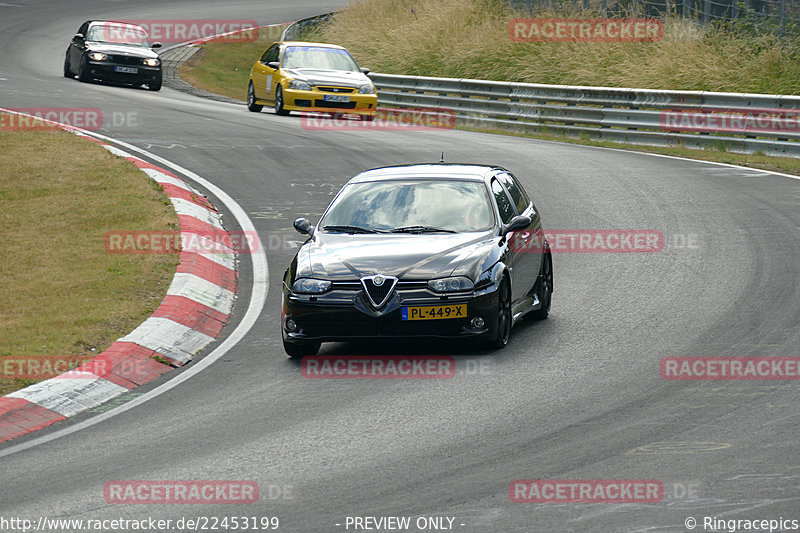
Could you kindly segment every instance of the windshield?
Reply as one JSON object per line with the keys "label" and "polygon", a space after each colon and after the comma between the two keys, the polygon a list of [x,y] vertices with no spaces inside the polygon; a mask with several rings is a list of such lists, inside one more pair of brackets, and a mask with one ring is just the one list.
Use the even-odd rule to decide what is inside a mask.
{"label": "windshield", "polygon": [[127,24],[104,24],[90,26],[86,39],[90,41],[146,47],[149,47],[148,37],[144,29],[139,26]]}
{"label": "windshield", "polygon": [[495,222],[484,183],[452,180],[433,181],[427,180],[370,182],[350,184],[341,192],[319,224],[323,231],[335,231],[335,227],[343,228],[347,226],[382,231],[417,229],[424,231],[467,232],[489,230]]}
{"label": "windshield", "polygon": [[358,66],[346,50],[323,47],[299,46],[291,46],[286,48],[283,58],[283,68],[307,68],[333,70],[348,71],[359,71]]}

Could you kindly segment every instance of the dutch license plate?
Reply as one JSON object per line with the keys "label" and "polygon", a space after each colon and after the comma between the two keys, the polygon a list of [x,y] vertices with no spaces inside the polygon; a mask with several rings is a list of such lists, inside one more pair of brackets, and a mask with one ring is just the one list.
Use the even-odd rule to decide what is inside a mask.
{"label": "dutch license plate", "polygon": [[115,66],[114,69],[116,72],[125,73],[129,73],[134,74],[138,73],[138,68],[134,67]]}
{"label": "dutch license plate", "polygon": [[459,304],[457,305],[447,305],[419,307],[402,307],[402,320],[434,320],[441,319],[466,318],[467,304]]}
{"label": "dutch license plate", "polygon": [[326,94],[323,99],[325,101],[343,103],[350,103],[350,95],[342,95]]}

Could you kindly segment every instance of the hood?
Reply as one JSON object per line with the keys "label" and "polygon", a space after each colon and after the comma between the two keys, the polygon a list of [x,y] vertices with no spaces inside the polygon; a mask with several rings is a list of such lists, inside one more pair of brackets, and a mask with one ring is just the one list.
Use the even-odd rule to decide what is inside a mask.
{"label": "hood", "polygon": [[404,280],[426,280],[453,275],[466,275],[475,281],[485,267],[492,248],[497,248],[497,238],[493,231],[477,233],[451,234],[409,234],[387,235],[379,234],[357,235],[318,233],[298,250],[296,277],[314,277],[337,281],[354,281],[366,276],[378,274],[394,276]]}
{"label": "hood", "polygon": [[87,49],[92,52],[100,52],[112,55],[124,55],[143,58],[157,58],[159,57],[157,53],[151,49],[137,46],[125,45],[121,45],[110,43],[87,41]]}
{"label": "hood", "polygon": [[353,87],[357,88],[364,84],[371,83],[371,80],[363,73],[359,71],[347,71],[329,70],[305,68],[285,69],[285,73],[294,78],[308,82],[313,85],[331,85]]}

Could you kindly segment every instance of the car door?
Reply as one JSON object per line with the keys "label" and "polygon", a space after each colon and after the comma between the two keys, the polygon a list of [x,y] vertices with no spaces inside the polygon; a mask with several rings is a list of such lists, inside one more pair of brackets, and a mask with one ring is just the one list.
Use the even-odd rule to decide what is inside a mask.
{"label": "car door", "polygon": [[84,38],[73,37],[69,47],[70,67],[74,72],[78,69],[82,55],[84,50],[85,40],[88,31],[89,23],[86,22],[80,26],[76,34],[81,34]]}
{"label": "car door", "polygon": [[[509,232],[506,237],[506,252],[503,259],[509,271],[511,280],[512,302],[519,300],[527,293],[529,288],[525,285],[524,272],[524,268],[520,268],[523,264],[521,260],[524,253],[516,245],[515,234],[525,230],[517,230],[519,231]],[[501,222],[507,225],[517,214],[517,210],[505,188],[496,177],[491,179],[490,186]]]}
{"label": "car door", "polygon": [[499,172],[496,177],[503,184],[519,214],[528,216],[533,220],[529,227],[518,232],[514,235],[515,247],[520,251],[516,267],[517,272],[516,276],[523,288],[527,287],[526,292],[531,290],[537,279],[541,265],[544,239],[544,234],[542,229],[541,218],[534,205],[516,178],[508,172]]}
{"label": "car door", "polygon": [[255,93],[257,100],[274,101],[274,97],[275,85],[277,81],[277,70],[267,66],[271,62],[278,62],[280,57],[280,45],[276,42],[266,50],[259,60],[254,66],[251,75]]}

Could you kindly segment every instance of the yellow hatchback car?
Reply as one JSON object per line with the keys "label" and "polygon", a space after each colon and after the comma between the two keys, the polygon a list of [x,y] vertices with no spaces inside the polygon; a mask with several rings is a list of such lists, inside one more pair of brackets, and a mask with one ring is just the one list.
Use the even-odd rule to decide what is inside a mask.
{"label": "yellow hatchback car", "polygon": [[347,50],[340,46],[329,44],[294,41],[282,41],[272,44],[252,67],[249,82],[247,106],[251,112],[260,112],[265,105],[272,105],[278,115],[287,115],[292,111],[310,111],[332,113],[348,113],[359,114],[363,120],[374,120],[377,98],[375,86],[366,75],[369,69],[359,67]]}

